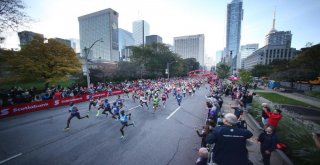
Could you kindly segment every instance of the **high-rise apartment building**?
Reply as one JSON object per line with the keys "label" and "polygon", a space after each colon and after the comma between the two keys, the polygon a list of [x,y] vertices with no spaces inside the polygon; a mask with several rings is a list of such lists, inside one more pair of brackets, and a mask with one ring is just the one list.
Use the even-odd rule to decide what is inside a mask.
{"label": "high-rise apartment building", "polygon": [[237,58],[239,50],[240,45],[241,33],[241,24],[243,17],[243,10],[242,6],[243,4],[242,0],[232,0],[232,2],[228,4],[227,9],[227,18],[226,37],[226,54],[229,54],[229,59],[227,59],[227,63],[230,64],[232,71],[236,70],[237,66]]}
{"label": "high-rise apartment building", "polygon": [[135,44],[133,44],[137,46],[141,45],[145,45],[146,43],[146,36],[148,36],[150,32],[149,25],[145,20],[137,20],[139,21],[134,21],[133,24],[133,37],[135,41]]}
{"label": "high-rise apartment building", "polygon": [[244,59],[246,58],[258,49],[259,45],[258,43],[253,43],[255,44],[250,44],[242,45],[240,48],[240,50],[238,60],[237,67],[239,66],[238,70],[239,69],[244,69]]}
{"label": "high-rise apartment building", "polygon": [[223,62],[224,55],[225,51],[223,50],[218,50],[220,51],[216,51],[215,65],[217,65],[219,63]]}
{"label": "high-rise apartment building", "polygon": [[[78,17],[79,24],[80,38],[80,42],[81,56],[84,57],[84,48],[89,48],[91,45],[92,47],[88,57],[90,59],[98,59],[112,62],[119,61],[119,57],[118,24],[118,13],[112,9],[108,8],[108,9],[103,10],[82,16]],[[100,39],[104,42],[96,43],[93,47],[92,44]]]}
{"label": "high-rise apartment building", "polygon": [[38,36],[44,39],[44,35],[42,34],[37,33],[29,31],[20,31],[22,32],[18,32],[18,34],[20,42],[20,46],[23,46],[29,43],[33,40],[35,36]]}
{"label": "high-rise apartment building", "polygon": [[120,60],[128,61],[128,55],[127,57],[124,53],[128,51],[129,50],[124,51],[123,49],[127,49],[128,46],[130,46],[134,45],[134,41],[132,33],[126,30],[119,28],[119,46],[120,56]]}
{"label": "high-rise apartment building", "polygon": [[200,64],[202,67],[204,64],[204,38],[205,40],[204,34],[200,34],[198,35],[192,35],[188,36],[174,37],[174,52],[181,56],[183,59],[190,58],[195,58]]}
{"label": "high-rise apartment building", "polygon": [[161,37],[157,35],[148,35],[150,36],[146,36],[146,44],[148,45],[149,43],[149,45],[153,43],[162,43],[162,37]]}
{"label": "high-rise apartment building", "polygon": [[275,12],[274,14],[273,23],[272,28],[268,34],[266,36],[265,41],[265,45],[275,45],[273,46],[279,45],[283,45],[289,48],[291,45],[292,35],[290,31],[277,31],[275,28]]}
{"label": "high-rise apartment building", "polygon": [[260,64],[264,65],[269,64],[274,60],[276,59],[281,60],[290,60],[294,58],[296,56],[297,52],[295,48],[291,48],[291,41],[292,35],[290,31],[277,31],[275,28],[275,18],[274,16],[272,29],[270,31],[266,36],[266,45],[263,47],[255,51],[250,55],[246,58],[245,58],[243,63],[244,69],[252,69],[255,65]]}

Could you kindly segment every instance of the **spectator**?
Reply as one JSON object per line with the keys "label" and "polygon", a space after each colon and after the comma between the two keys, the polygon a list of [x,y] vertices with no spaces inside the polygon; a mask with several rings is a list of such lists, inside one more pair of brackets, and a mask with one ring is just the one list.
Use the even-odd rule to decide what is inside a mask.
{"label": "spectator", "polygon": [[264,165],[270,165],[270,160],[271,152],[275,150],[276,148],[277,141],[277,137],[275,133],[274,133],[272,128],[270,127],[268,127],[259,135],[258,140],[260,143],[260,151],[262,156],[262,160]]}
{"label": "spectator", "polygon": [[264,110],[268,116],[269,118],[268,117],[268,122],[267,124],[268,126],[272,126],[275,131],[276,126],[277,127],[279,123],[279,122],[282,118],[283,117],[281,113],[282,111],[280,109],[276,109],[276,110],[273,111],[275,112],[269,112],[266,110]]}
{"label": "spectator", "polygon": [[196,132],[198,135],[198,136],[202,138],[201,143],[201,147],[206,147],[206,141],[205,140],[209,132],[209,125],[205,125],[207,126],[203,126],[203,128],[200,134],[199,130],[196,130]]}
{"label": "spectator", "polygon": [[237,117],[231,113],[227,113],[224,117],[223,121],[224,125],[223,126],[215,127],[212,132],[210,132],[206,140],[207,144],[211,144],[215,143],[213,150],[213,162],[219,165],[235,165],[233,164],[245,165],[249,164],[248,153],[246,146],[246,140],[252,137],[254,135],[248,130],[236,127],[238,122]]}
{"label": "spectator", "polygon": [[207,148],[202,147],[202,148],[199,149],[198,154],[199,156],[196,162],[196,165],[207,165],[208,153],[208,152]]}
{"label": "spectator", "polygon": [[263,124],[265,128],[268,123],[269,116],[268,116],[266,112],[271,112],[270,108],[269,108],[267,103],[262,103],[262,108],[261,115],[262,119],[261,117],[262,124]]}

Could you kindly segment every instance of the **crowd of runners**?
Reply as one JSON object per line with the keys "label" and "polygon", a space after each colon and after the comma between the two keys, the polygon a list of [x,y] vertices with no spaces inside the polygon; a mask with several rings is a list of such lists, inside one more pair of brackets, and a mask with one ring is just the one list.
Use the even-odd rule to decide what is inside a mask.
{"label": "crowd of runners", "polygon": [[139,106],[141,106],[141,109],[149,111],[154,114],[161,109],[165,109],[167,100],[171,97],[176,100],[178,106],[181,106],[182,102],[185,97],[191,97],[195,94],[196,90],[200,88],[207,80],[203,78],[180,78],[178,79],[172,79],[169,81],[165,79],[153,80],[139,80],[135,87],[131,89],[129,85],[124,85],[122,89],[124,94],[117,95],[115,100],[111,100],[110,101],[111,97],[104,98],[98,97],[94,97],[94,92],[91,93],[88,100],[88,106],[87,115],[81,116],[78,109],[74,103],[71,103],[69,109],[70,115],[67,121],[67,125],[64,129],[64,131],[68,131],[70,128],[70,122],[72,118],[77,117],[78,119],[89,118],[90,111],[96,111],[95,117],[99,117],[104,114],[107,118],[110,114],[115,121],[120,121],[120,125],[121,139],[125,138],[124,137],[124,128],[130,126],[135,126],[133,121],[129,123],[130,120],[133,120],[130,113],[128,108],[124,103],[128,101],[135,103]]}

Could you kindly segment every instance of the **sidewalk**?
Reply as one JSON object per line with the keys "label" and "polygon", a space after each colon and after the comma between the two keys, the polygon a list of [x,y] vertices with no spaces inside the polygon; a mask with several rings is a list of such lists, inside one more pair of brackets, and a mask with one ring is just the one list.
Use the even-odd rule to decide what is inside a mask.
{"label": "sidewalk", "polygon": [[[259,160],[262,158],[260,152],[260,145],[255,139],[259,136],[260,132],[259,127],[250,119],[249,114],[245,113],[244,113],[243,117],[245,121],[246,120],[248,127],[247,129],[253,133],[253,137],[249,140],[247,144],[247,148],[249,153],[249,159],[251,160],[254,165],[263,165],[263,163]],[[235,103],[235,101],[231,100],[231,97],[223,97],[224,101],[222,108],[224,111],[224,113],[234,113],[234,111],[235,110],[231,109],[230,104]],[[283,165],[285,164],[282,159],[277,152],[272,152],[271,158],[271,162],[269,162],[273,165]]]}
{"label": "sidewalk", "polygon": [[282,92],[274,91],[270,89],[264,89],[266,90],[261,89],[263,90],[255,90],[255,92],[269,92],[276,93],[283,96],[304,102],[313,106],[320,108],[320,99],[315,98],[313,97],[307,96],[297,93],[286,93]]}

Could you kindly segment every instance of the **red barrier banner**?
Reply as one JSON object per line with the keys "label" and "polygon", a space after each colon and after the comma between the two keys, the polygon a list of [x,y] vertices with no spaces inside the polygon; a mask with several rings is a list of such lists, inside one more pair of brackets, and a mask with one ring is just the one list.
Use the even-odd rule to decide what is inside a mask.
{"label": "red barrier banner", "polygon": [[[65,98],[54,99],[36,102],[27,103],[5,107],[1,107],[0,112],[0,119],[3,118],[31,112],[47,109],[56,107],[60,106],[64,106],[69,105],[71,101],[72,102],[76,103],[88,101],[89,97],[88,93],[85,95],[77,96],[73,96]],[[94,93],[94,98],[101,97],[107,97],[109,96],[107,91],[101,91],[103,92],[98,92]],[[110,96],[114,95],[118,95],[123,93],[123,90],[115,90],[117,91],[112,91],[112,93]],[[140,88],[138,87],[134,87],[130,89],[128,90],[130,91],[138,89]]]}
{"label": "red barrier banner", "polygon": [[4,118],[4,117],[17,115],[27,113],[41,110],[51,108],[53,104],[53,100],[45,100],[47,101],[43,101],[27,103],[11,106],[1,108],[0,114],[0,118]]}
{"label": "red barrier banner", "polygon": [[63,98],[53,100],[53,106],[51,107],[63,106],[68,105],[72,102],[77,103],[87,101],[86,96],[87,95],[83,95],[81,96],[75,96]]}

